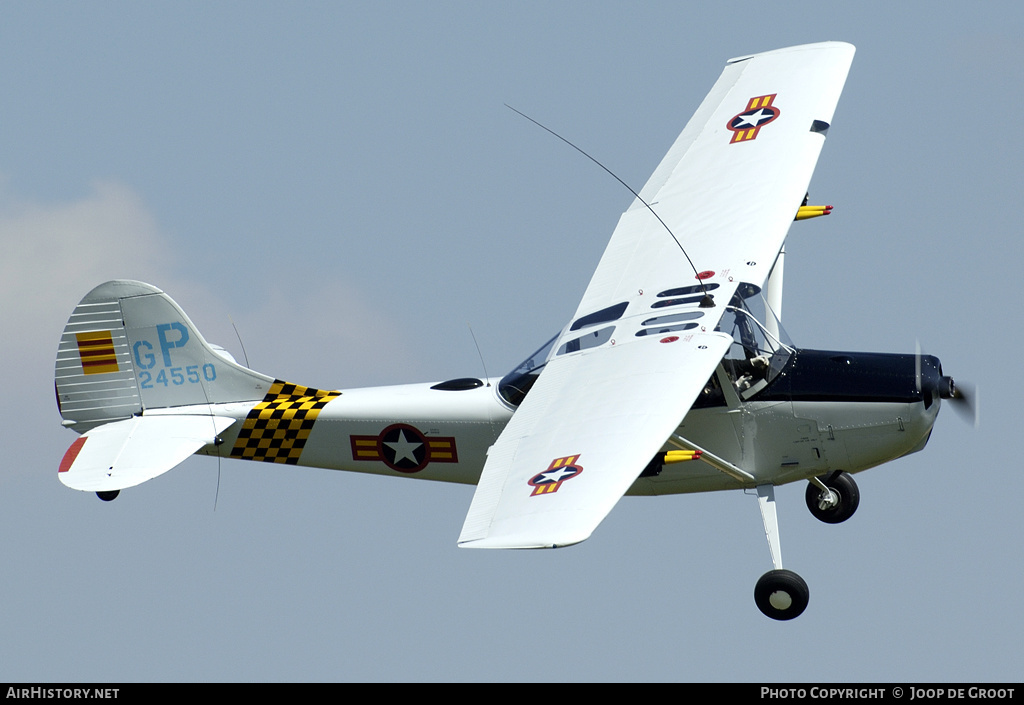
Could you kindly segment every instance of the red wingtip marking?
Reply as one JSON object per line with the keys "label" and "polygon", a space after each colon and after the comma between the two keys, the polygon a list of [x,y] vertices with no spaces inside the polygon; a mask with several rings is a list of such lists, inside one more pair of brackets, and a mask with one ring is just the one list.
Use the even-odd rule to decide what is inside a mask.
{"label": "red wingtip marking", "polygon": [[65,472],[70,469],[87,439],[84,435],[73,442],[73,443],[66,452],[59,466],[59,473]]}

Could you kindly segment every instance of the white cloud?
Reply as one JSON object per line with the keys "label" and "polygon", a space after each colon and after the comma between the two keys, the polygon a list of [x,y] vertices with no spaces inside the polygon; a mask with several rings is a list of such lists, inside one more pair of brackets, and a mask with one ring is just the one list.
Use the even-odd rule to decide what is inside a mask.
{"label": "white cloud", "polygon": [[49,336],[55,342],[70,312],[79,299],[95,285],[109,279],[157,275],[168,260],[153,219],[135,193],[125,186],[114,182],[97,182],[88,196],[69,203],[41,204],[14,197],[5,190],[0,201],[0,246],[4,254],[0,266],[0,298],[3,302],[0,320],[6,330],[17,330],[20,338]]}
{"label": "white cloud", "polygon": [[86,197],[63,203],[40,203],[12,195],[9,186],[0,179],[0,301],[0,326],[18,344],[5,346],[4,359],[8,369],[22,370],[11,390],[36,397],[47,392],[52,382],[53,358],[59,336],[74,306],[92,288],[108,279],[123,278],[152,282],[177,300],[207,339],[233,350],[240,363],[243,359],[231,323],[236,321],[254,368],[307,385],[352,386],[413,380],[417,365],[416,346],[362,293],[334,280],[310,281],[297,276],[275,277],[246,311],[231,311],[222,297],[227,294],[178,274],[171,243],[141,199],[129,186],[111,181],[97,182]]}
{"label": "white cloud", "polygon": [[13,195],[6,180],[0,180],[0,327],[7,341],[2,356],[6,374],[6,392],[20,403],[6,406],[0,414],[8,438],[49,439],[48,433],[58,434],[54,439],[57,445],[45,443],[37,448],[38,457],[27,463],[25,472],[34,472],[39,464],[49,463],[69,439],[59,435],[59,418],[53,398],[53,365],[59,337],[74,306],[95,285],[112,278],[160,277],[161,267],[169,264],[155,222],[133,190],[114,182],[96,182],[88,195],[71,202],[43,204]]}

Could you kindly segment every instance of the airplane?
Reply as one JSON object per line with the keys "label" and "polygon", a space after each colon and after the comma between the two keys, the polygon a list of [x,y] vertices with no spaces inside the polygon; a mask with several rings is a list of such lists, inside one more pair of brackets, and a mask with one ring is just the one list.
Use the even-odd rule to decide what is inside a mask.
{"label": "airplane", "polygon": [[653,496],[738,489],[757,497],[774,567],[755,583],[755,604],[769,618],[789,621],[802,613],[810,602],[807,583],[783,565],[774,487],[805,480],[807,507],[826,524],[846,521],[857,509],[860,493],[852,475],[925,448],[942,401],[966,398],[933,355],[827,351],[795,347],[781,326],[784,248],[791,223],[830,214],[831,206],[807,206],[808,186],[856,50],[849,43],[823,42],[734,58],[619,221],[575,313],[563,328],[509,373],[499,378],[466,377],[431,383],[339,390],[316,389],[284,381],[241,366],[224,348],[207,342],[177,304],[158,287],[132,280],[107,281],[88,292],[74,310],[61,337],[55,368],[55,391],[63,425],[79,433],[59,464],[58,477],[65,486],[112,500],[119,492],[161,475],[194,454],[477,485],[457,545],[467,548],[557,548],[585,541],[624,495]]}

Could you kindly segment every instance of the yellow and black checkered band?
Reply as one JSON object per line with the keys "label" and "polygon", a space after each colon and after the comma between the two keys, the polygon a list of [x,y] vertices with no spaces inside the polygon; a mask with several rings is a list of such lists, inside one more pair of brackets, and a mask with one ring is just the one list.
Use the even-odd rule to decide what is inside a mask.
{"label": "yellow and black checkered band", "polygon": [[276,380],[265,398],[252,409],[245,420],[230,455],[234,458],[291,464],[298,464],[303,448],[321,409],[331,400],[341,395],[339,391],[325,391]]}

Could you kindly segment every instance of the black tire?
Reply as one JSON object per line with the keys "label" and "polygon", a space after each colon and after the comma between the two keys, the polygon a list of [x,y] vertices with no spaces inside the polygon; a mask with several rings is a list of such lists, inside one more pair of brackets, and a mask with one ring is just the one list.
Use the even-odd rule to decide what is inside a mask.
{"label": "black tire", "polygon": [[804,612],[809,602],[809,590],[805,581],[797,574],[788,570],[780,569],[770,571],[762,576],[755,585],[754,596],[755,602],[762,613],[773,619],[782,621],[794,619]]}
{"label": "black tire", "polygon": [[805,493],[806,504],[813,516],[825,523],[836,524],[847,520],[853,515],[859,504],[859,488],[850,474],[841,471],[837,471],[826,477],[819,478],[827,487],[839,495],[839,502],[836,506],[825,509],[819,508],[819,500],[822,493],[820,489],[812,483],[809,483]]}
{"label": "black tire", "polygon": [[113,501],[119,494],[119,490],[113,490],[111,491],[102,491],[96,493],[99,498],[105,502]]}

